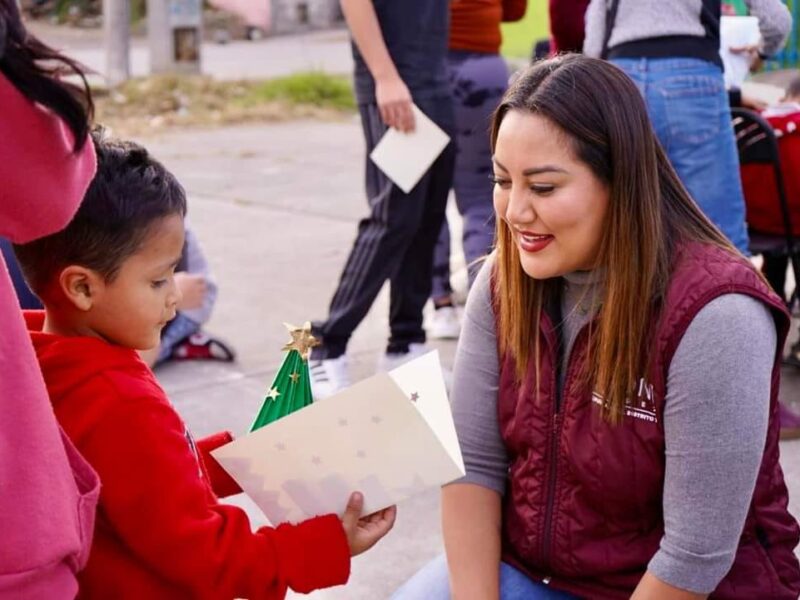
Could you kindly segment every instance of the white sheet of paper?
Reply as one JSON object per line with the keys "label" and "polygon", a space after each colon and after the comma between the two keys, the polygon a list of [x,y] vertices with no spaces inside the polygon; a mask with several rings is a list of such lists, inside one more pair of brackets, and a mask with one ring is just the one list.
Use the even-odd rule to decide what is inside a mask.
{"label": "white sheet of paper", "polygon": [[410,192],[451,140],[448,135],[415,105],[412,105],[415,119],[415,131],[411,133],[404,133],[392,128],[387,131],[370,154],[371,160],[401,189],[406,193]]}
{"label": "white sheet of paper", "polygon": [[261,509],[271,523],[296,522],[316,515],[330,513],[342,514],[350,493],[355,490],[364,493],[366,514],[379,510],[432,487],[443,485],[464,475],[464,468],[439,364],[438,353],[431,352],[387,374],[380,373],[351,387],[328,399],[317,402],[213,451],[213,455]]}
{"label": "white sheet of paper", "polygon": [[720,22],[720,55],[723,61],[725,71],[724,75],[726,88],[736,87],[740,89],[749,72],[750,66],[750,56],[746,54],[735,54],[730,52],[730,48],[757,44],[760,39],[760,32],[758,24],[758,18],[753,16],[722,16]]}

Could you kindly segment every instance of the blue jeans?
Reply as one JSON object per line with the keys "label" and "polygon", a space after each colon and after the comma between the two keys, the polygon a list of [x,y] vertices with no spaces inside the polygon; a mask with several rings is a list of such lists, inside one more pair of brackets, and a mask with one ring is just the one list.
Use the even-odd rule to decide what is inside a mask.
{"label": "blue jeans", "polygon": [[710,62],[691,58],[635,59],[621,59],[611,61],[629,75],[644,97],[655,132],[679,177],[703,212],[741,252],[748,256],[748,238],[745,219],[745,206],[739,171],[738,155],[731,123],[730,107],[721,69]]}
{"label": "blue jeans", "polygon": [[[450,592],[446,560],[445,556],[441,555],[426,565],[392,595],[391,600],[450,600]],[[500,563],[500,600],[573,600],[577,597],[570,594],[550,588],[543,584],[531,580],[521,572],[506,563]]]}

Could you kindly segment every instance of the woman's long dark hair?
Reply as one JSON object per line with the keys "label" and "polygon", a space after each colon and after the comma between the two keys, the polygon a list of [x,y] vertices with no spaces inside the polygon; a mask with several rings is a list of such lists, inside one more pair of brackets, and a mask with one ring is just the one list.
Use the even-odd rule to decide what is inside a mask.
{"label": "woman's long dark hair", "polygon": [[[524,72],[510,88],[495,112],[491,136],[493,151],[501,123],[510,110],[543,117],[564,133],[576,158],[588,166],[609,189],[610,197],[597,264],[608,273],[597,326],[590,332],[592,357],[585,375],[605,401],[602,412],[610,422],[620,422],[626,401],[640,378],[645,376],[650,357],[647,342],[653,305],[665,296],[676,243],[694,241],[721,247],[738,256],[737,251],[700,211],[676,175],[654,134],[644,101],[633,82],[618,68],[609,63],[579,55],[564,55],[537,63]],[[538,382],[540,316],[548,298],[554,297],[556,280],[536,280],[526,275],[521,266],[518,249],[506,222],[497,218],[497,262],[495,283],[499,318],[498,334],[501,351],[514,357],[518,380],[523,381],[531,358],[536,366]]]}
{"label": "woman's long dark hair", "polygon": [[[26,98],[51,110],[65,122],[73,134],[75,151],[80,150],[86,142],[94,109],[88,84],[82,68],[73,60],[66,57],[43,43],[27,31],[22,22],[16,0],[0,0],[0,71]],[[76,74],[84,84],[79,86],[63,81],[62,76]]]}

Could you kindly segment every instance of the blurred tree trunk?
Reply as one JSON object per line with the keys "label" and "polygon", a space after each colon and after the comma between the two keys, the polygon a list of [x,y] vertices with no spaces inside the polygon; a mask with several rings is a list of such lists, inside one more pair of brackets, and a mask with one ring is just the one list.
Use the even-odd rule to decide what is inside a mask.
{"label": "blurred tree trunk", "polygon": [[104,29],[106,53],[106,73],[109,85],[116,86],[126,81],[130,76],[130,11],[129,0],[103,0]]}

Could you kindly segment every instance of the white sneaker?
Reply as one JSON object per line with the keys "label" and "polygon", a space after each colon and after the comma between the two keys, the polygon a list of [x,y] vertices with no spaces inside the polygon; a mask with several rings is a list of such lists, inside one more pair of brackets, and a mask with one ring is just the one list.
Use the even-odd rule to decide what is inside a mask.
{"label": "white sneaker", "polygon": [[422,343],[411,343],[409,346],[409,351],[404,353],[386,353],[381,356],[378,362],[377,371],[389,372],[407,362],[425,354],[433,350],[432,348]]}
{"label": "white sneaker", "polygon": [[430,321],[429,332],[431,337],[437,339],[458,339],[461,327],[458,313],[455,307],[451,306],[446,306],[434,310],[433,314]]}
{"label": "white sneaker", "polygon": [[313,360],[309,361],[310,383],[311,383],[312,395],[315,401],[324,399],[350,386],[350,380],[347,367],[346,354],[333,359]]}

